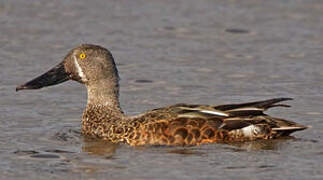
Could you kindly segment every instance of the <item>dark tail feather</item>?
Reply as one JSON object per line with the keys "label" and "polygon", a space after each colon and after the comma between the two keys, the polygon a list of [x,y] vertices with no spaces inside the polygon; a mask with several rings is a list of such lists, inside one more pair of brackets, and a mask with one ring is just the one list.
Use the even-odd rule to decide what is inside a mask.
{"label": "dark tail feather", "polygon": [[281,104],[275,104],[283,101],[292,100],[292,98],[276,98],[272,99],[261,101],[252,102],[240,104],[236,104],[222,105],[216,106],[213,108],[224,111],[240,108],[246,107],[250,107],[261,108],[265,110],[272,107],[290,107],[289,105]]}

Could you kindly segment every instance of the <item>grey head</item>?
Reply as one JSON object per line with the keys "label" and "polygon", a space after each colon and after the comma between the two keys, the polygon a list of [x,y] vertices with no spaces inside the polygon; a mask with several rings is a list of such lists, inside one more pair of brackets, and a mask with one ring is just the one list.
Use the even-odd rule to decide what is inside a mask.
{"label": "grey head", "polygon": [[118,101],[119,93],[119,78],[117,69],[111,53],[106,49],[98,45],[84,44],[73,49],[67,54],[62,62],[45,73],[22,85],[18,86],[15,91],[33,89],[37,89],[62,83],[68,80],[73,80],[83,84],[87,87],[88,97],[88,105],[103,105],[115,109],[120,110],[119,99]]}
{"label": "grey head", "polygon": [[73,80],[79,82],[88,86],[94,86],[99,83],[103,81],[109,83],[113,86],[118,86],[118,82],[119,78],[118,73],[114,60],[110,51],[102,47],[97,45],[87,44],[83,44],[71,50],[65,57],[63,61],[53,68],[47,72],[24,84],[16,87],[16,91],[30,89],[39,89],[44,87],[49,86],[55,85],[69,80]]}

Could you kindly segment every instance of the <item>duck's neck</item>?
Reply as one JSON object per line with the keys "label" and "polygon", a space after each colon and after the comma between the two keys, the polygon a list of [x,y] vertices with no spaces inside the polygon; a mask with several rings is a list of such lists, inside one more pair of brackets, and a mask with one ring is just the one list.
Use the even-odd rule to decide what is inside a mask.
{"label": "duck's neck", "polygon": [[111,140],[113,142],[117,142],[122,141],[122,139],[109,132],[113,132],[120,127],[124,126],[122,122],[125,122],[127,119],[121,110],[120,105],[118,99],[119,92],[119,88],[116,83],[114,86],[111,82],[107,83],[105,82],[101,82],[96,84],[87,85],[88,95],[88,101],[86,109],[83,113],[82,122],[82,130],[83,134],[91,136],[99,137]]}
{"label": "duck's neck", "polygon": [[88,98],[88,106],[103,106],[110,109],[110,110],[117,111],[121,113],[123,113],[122,112],[119,101],[119,87],[118,80],[112,81],[101,80],[91,84],[87,86]]}

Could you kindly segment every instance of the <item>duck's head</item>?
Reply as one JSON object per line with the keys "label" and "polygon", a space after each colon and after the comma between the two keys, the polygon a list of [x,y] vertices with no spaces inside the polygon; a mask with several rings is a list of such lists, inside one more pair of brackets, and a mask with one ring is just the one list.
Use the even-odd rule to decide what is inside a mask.
{"label": "duck's head", "polygon": [[47,72],[24,84],[16,87],[16,91],[30,89],[39,89],[44,87],[58,84],[64,82],[68,80],[74,80],[83,84],[87,86],[97,83],[103,80],[118,83],[118,73],[111,53],[106,49],[100,46],[88,44],[83,44],[71,50],[65,57],[63,61],[53,68]]}

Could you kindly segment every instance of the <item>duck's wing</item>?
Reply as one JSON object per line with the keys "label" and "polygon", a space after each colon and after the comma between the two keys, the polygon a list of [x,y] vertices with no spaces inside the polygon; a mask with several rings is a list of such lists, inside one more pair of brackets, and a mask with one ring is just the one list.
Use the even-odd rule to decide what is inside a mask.
{"label": "duck's wing", "polygon": [[213,108],[224,111],[237,111],[242,110],[243,112],[244,108],[247,112],[249,110],[251,111],[255,109],[256,110],[262,111],[262,112],[270,108],[275,107],[280,107],[278,106],[285,107],[290,107],[289,105],[283,104],[276,104],[278,103],[289,100],[294,100],[291,98],[273,98],[275,99],[270,99],[268,100],[251,102],[240,104],[230,104],[213,106]]}
{"label": "duck's wing", "polygon": [[135,119],[141,122],[140,130],[141,134],[140,138],[143,144],[166,144],[170,145],[175,144],[191,144],[191,145],[211,142],[245,140],[261,138],[265,139],[288,135],[295,131],[306,129],[307,127],[287,120],[271,117],[265,114],[264,111],[272,107],[290,107],[287,105],[277,103],[292,99],[288,98],[278,98],[269,100],[238,104],[220,105],[216,106],[206,105],[178,104],[163,108],[156,109],[143,114]]}
{"label": "duck's wing", "polygon": [[264,112],[270,108],[277,107],[290,107],[290,105],[284,104],[279,103],[283,101],[292,100],[292,98],[276,98],[262,101],[251,102],[242,104],[231,104],[214,106],[213,108],[219,110],[223,111],[230,114],[230,118],[226,118],[223,123],[227,125],[232,124],[233,126],[236,119],[239,121],[248,122],[251,124],[255,124],[264,123],[269,125],[273,131],[278,131],[284,135],[288,135],[293,132],[306,129],[308,127],[296,123],[291,121],[286,120],[279,118],[272,117],[265,114]]}

